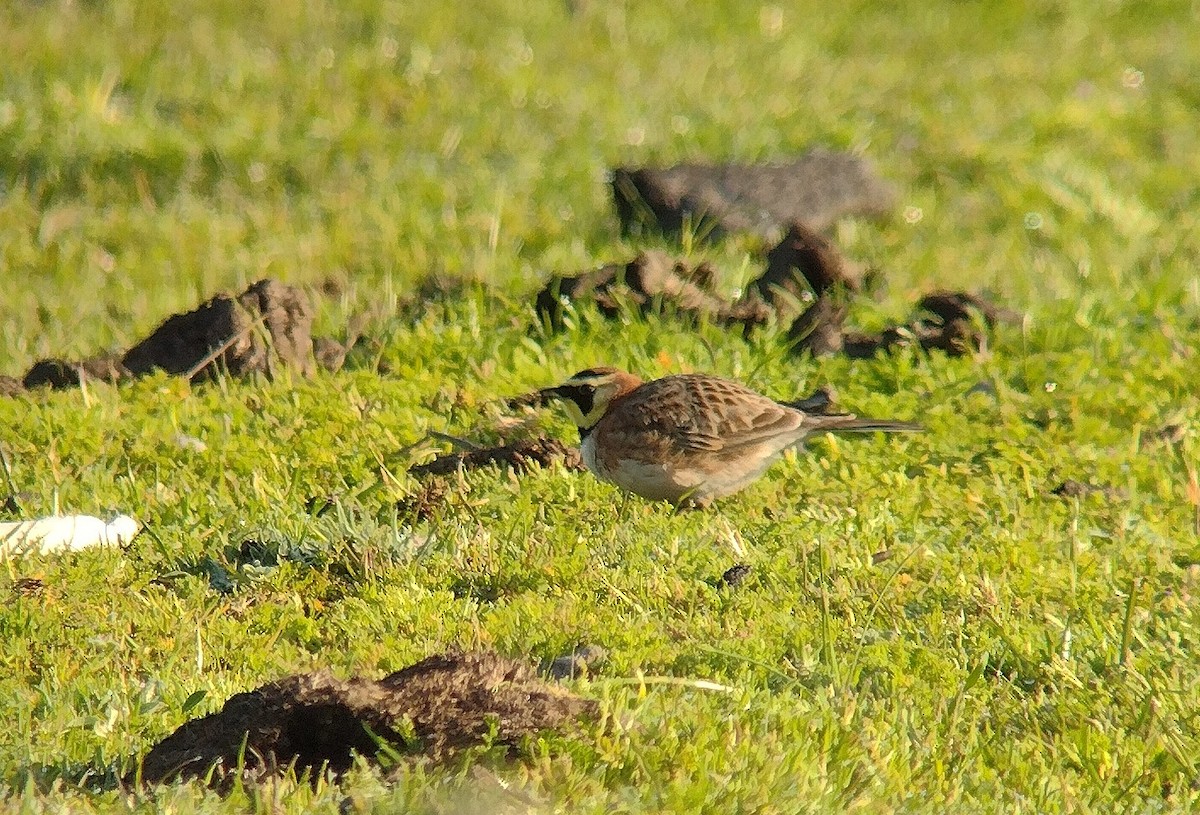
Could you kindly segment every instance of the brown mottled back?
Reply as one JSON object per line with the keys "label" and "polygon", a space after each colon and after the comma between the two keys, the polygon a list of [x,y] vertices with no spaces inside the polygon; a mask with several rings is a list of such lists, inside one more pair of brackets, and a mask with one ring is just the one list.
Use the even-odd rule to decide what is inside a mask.
{"label": "brown mottled back", "polygon": [[713,452],[755,445],[766,439],[798,429],[803,425],[805,415],[734,382],[706,375],[686,374],[662,378],[648,383],[614,402],[610,409],[620,408],[625,431],[648,431],[675,439],[682,451]]}

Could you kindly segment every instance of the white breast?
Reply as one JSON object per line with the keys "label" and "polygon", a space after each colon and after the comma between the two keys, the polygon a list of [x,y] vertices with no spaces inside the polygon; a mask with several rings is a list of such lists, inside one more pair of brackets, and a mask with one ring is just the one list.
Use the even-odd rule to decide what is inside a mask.
{"label": "white breast", "polygon": [[595,434],[593,433],[584,438],[581,444],[581,455],[584,463],[588,470],[599,478],[605,478],[600,471],[596,455],[595,442]]}
{"label": "white breast", "polygon": [[704,491],[705,474],[695,470],[670,468],[661,463],[645,462],[632,459],[620,459],[611,467],[604,467],[597,458],[594,434],[589,436],[581,443],[581,455],[586,467],[600,480],[615,484],[623,489],[652,500],[679,501],[683,496]]}

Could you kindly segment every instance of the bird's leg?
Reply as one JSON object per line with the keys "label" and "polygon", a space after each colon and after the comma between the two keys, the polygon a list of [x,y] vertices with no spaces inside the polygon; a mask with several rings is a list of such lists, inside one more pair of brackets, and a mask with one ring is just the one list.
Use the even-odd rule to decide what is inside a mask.
{"label": "bird's leg", "polygon": [[618,520],[623,521],[627,518],[627,511],[630,499],[630,493],[621,490],[622,499],[618,509]]}
{"label": "bird's leg", "polygon": [[689,494],[680,499],[675,505],[675,514],[681,514],[688,511],[701,511],[709,508],[712,502],[712,498],[696,498]]}

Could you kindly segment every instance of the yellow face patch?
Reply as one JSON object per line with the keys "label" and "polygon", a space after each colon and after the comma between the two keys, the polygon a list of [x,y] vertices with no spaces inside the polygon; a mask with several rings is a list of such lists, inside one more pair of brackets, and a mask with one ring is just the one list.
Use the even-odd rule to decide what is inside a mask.
{"label": "yellow face patch", "polygon": [[588,421],[588,417],[584,415],[579,405],[574,399],[565,397],[562,400],[564,407],[570,419],[575,423],[577,427],[590,427],[592,423]]}
{"label": "yellow face patch", "polygon": [[563,402],[569,416],[577,427],[586,429],[594,426],[603,416],[610,402],[616,394],[618,386],[612,374],[577,375],[552,391]]}

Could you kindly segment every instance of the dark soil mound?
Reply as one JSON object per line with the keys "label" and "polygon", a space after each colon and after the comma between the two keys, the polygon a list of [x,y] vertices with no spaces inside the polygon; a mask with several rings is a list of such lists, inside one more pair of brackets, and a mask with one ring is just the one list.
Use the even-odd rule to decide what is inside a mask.
{"label": "dark soil mound", "polygon": [[[100,355],[80,361],[48,359],[35,363],[19,383],[8,377],[0,378],[0,396],[12,396],[26,389],[45,387],[56,389],[75,388],[88,381],[116,382],[160,370],[190,378],[210,378],[222,371],[238,377],[256,373],[273,375],[281,365],[309,376],[316,366],[311,328],[313,316],[309,298],[299,289],[266,278],[253,284],[236,297],[220,293],[194,310],[169,317],[153,333],[123,354]],[[323,340],[319,345],[323,363],[339,367],[346,351],[330,347],[337,344]]]}
{"label": "dark soil mound", "polygon": [[315,369],[311,333],[312,309],[307,297],[298,289],[270,280],[261,280],[236,297],[217,295],[194,310],[168,318],[151,335],[128,351],[121,362],[135,375],[144,375],[156,369],[193,378],[214,376],[220,370],[236,376],[258,373],[270,374],[276,361],[307,375]]}
{"label": "dark soil mound", "polygon": [[551,279],[537,295],[535,306],[540,317],[554,327],[562,328],[562,304],[582,300],[594,300],[602,313],[610,317],[617,315],[622,302],[640,306],[644,311],[669,305],[678,313],[708,318],[724,323],[760,323],[766,321],[770,309],[763,303],[730,303],[723,300],[711,290],[715,271],[705,263],[693,267],[658,250],[647,250],[626,264],[611,264],[581,274]]}
{"label": "dark soil mound", "polygon": [[535,465],[548,467],[555,463],[561,463],[569,469],[582,470],[583,464],[578,450],[567,447],[556,439],[539,438],[488,448],[457,452],[437,457],[431,462],[414,466],[408,471],[416,477],[448,475],[462,469],[475,469],[491,466],[507,467],[519,472],[525,472]]}
{"label": "dark soil mound", "polygon": [[26,374],[21,384],[29,389],[47,386],[55,390],[76,387],[87,381],[117,382],[129,378],[131,374],[117,357],[100,355],[78,362],[55,359],[40,360]]}
{"label": "dark soil mound", "polygon": [[790,162],[754,164],[683,164],[667,168],[618,168],[613,171],[612,187],[618,215],[624,234],[636,236],[649,228],[671,235],[680,235],[686,227],[698,235],[717,239],[729,233],[754,232],[772,240],[778,239],[786,225],[798,220],[816,230],[823,230],[839,218],[848,215],[883,215],[893,207],[895,195],[891,187],[880,178],[865,159],[846,153],[816,150]]}
{"label": "dark soil mound", "polygon": [[141,761],[141,779],[148,784],[207,776],[212,769],[214,782],[227,782],[241,764],[247,777],[255,778],[289,768],[343,772],[351,766],[354,752],[371,759],[378,751],[377,736],[400,752],[442,758],[486,740],[492,733],[497,743],[515,746],[525,736],[557,727],[596,711],[596,704],[539,680],[533,666],[491,653],[451,653],[433,656],[377,681],[359,678],[339,680],[326,671],[287,677],[229,699],[221,711],[189,722],[154,746]]}

